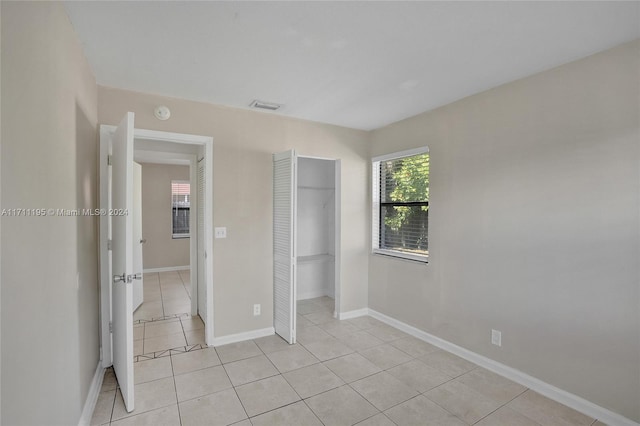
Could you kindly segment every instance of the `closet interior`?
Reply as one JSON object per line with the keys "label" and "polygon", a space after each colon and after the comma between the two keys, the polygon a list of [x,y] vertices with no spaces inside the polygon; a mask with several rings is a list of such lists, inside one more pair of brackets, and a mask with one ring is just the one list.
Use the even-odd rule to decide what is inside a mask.
{"label": "closet interior", "polygon": [[335,249],[336,245],[335,236],[336,222],[336,161],[312,158],[298,157],[297,180],[297,269],[296,273],[297,289],[297,301],[325,296],[335,299]]}

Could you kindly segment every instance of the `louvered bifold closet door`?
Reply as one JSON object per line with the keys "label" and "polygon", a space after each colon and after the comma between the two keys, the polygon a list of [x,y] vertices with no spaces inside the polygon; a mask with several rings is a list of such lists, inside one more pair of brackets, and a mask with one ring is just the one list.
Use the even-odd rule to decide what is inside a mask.
{"label": "louvered bifold closet door", "polygon": [[296,295],[295,278],[296,256],[295,249],[296,189],[296,153],[292,150],[286,152],[274,154],[273,195],[273,216],[274,226],[273,230],[274,282],[274,322],[275,332],[292,345],[296,342],[295,330],[296,320]]}

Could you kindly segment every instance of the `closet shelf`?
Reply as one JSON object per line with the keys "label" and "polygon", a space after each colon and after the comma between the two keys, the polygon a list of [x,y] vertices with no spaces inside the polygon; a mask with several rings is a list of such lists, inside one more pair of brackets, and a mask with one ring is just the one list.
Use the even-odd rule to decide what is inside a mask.
{"label": "closet shelf", "polygon": [[330,254],[319,254],[303,256],[298,256],[297,258],[297,262],[298,264],[305,263],[317,263],[333,261],[334,260],[334,256]]}

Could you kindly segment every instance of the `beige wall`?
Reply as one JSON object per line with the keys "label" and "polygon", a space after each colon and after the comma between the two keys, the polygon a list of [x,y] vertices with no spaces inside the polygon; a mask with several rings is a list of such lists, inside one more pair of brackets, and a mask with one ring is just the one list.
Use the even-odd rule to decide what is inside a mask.
{"label": "beige wall", "polygon": [[[372,151],[373,156],[425,145],[431,148],[430,263],[426,265],[371,255],[369,270],[369,307],[524,372],[640,422],[639,213],[639,108],[640,44],[635,42],[471,97],[373,132]],[[490,345],[490,329],[502,330],[502,348]]]}
{"label": "beige wall", "polygon": [[[99,316],[97,270],[97,231],[95,217],[2,217],[1,265],[2,299],[2,424],[77,424],[99,359]],[[2,1],[2,10],[2,118],[1,187],[3,208],[53,208],[68,209],[97,207],[97,86],[64,10],[59,3],[15,3]]]}
{"label": "beige wall", "polygon": [[[2,383],[2,363],[1,358],[2,351],[1,344],[2,340],[1,335],[1,324],[2,313],[1,305],[2,307],[1,296],[2,292],[1,291],[2,285],[1,280],[2,276],[1,269],[1,261],[0,264],[0,383]],[[0,160],[1,158],[1,144],[2,136],[1,124],[2,120],[1,107],[1,101],[0,104]],[[2,21],[2,7],[0,7],[0,45],[1,47]],[[2,386],[0,386],[0,424],[2,421],[2,412],[1,408],[2,394]],[[0,209],[2,208],[1,185],[1,160],[0,163]],[[2,73],[1,71],[2,67],[2,56],[0,53],[0,82]],[[2,84],[0,84],[0,100],[2,99],[1,92],[1,88]],[[0,259],[2,258],[1,251],[1,243],[0,246]],[[1,240],[1,228],[0,230],[0,242]],[[1,220],[0,222],[0,229],[1,227]],[[2,50],[0,46],[0,52]]]}
{"label": "beige wall", "polygon": [[[159,130],[210,136],[214,138],[214,168],[213,206],[214,226],[227,226],[227,239],[214,239],[214,330],[216,337],[273,326],[272,217],[272,153],[294,148],[302,155],[342,158],[342,270],[343,294],[342,309],[346,311],[367,307],[368,228],[366,219],[369,209],[367,190],[368,174],[368,136],[366,132],[282,117],[275,115],[107,88],[99,87],[99,123],[116,124],[128,110],[136,114],[135,128]],[[162,103],[171,109],[171,118],[165,122],[154,119],[153,108]],[[262,304],[262,315],[254,317],[251,310],[254,303]]]}
{"label": "beige wall", "polygon": [[[214,226],[227,226],[228,239],[214,240],[215,334],[219,336],[272,326],[272,254],[271,153],[295,147],[301,155],[342,158],[342,250],[343,312],[367,306],[494,359],[639,421],[640,370],[639,247],[639,46],[637,42],[515,82],[379,130],[373,134],[277,116],[107,88],[98,88],[62,6],[56,3],[1,3],[2,143],[0,169],[2,208],[96,208],[96,123],[117,124],[127,111],[136,112],[136,127],[213,136],[214,140]],[[1,424],[77,424],[99,356],[96,220],[82,217],[3,217],[1,251]],[[369,255],[369,157],[428,144],[431,151],[431,263],[426,265]],[[153,107],[166,103],[172,110],[172,118],[164,123],[153,118]],[[503,331],[503,348],[489,345],[490,328]],[[262,303],[262,316],[252,317],[252,304]]]}
{"label": "beige wall", "polygon": [[189,166],[142,163],[142,221],[143,237],[148,241],[143,246],[143,263],[144,269],[190,266],[190,238],[172,239],[171,194],[171,180],[178,180],[190,181]]}

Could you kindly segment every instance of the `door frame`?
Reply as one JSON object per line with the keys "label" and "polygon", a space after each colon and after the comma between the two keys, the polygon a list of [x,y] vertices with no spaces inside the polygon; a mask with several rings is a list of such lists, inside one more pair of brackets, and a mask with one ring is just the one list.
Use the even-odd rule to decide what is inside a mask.
{"label": "door frame", "polygon": [[[133,175],[133,221],[133,270],[143,272],[142,245],[142,190],[142,167],[140,163],[135,160],[135,145],[134,148]],[[132,284],[132,291],[133,295],[132,300],[134,313],[142,304],[144,300],[144,282],[143,277],[139,280],[135,280]]]}
{"label": "door frame", "polygon": [[[134,139],[143,139],[156,142],[169,142],[179,144],[197,145],[203,147],[205,166],[205,181],[204,220],[205,226],[204,233],[205,241],[204,248],[206,292],[208,296],[206,301],[205,336],[206,345],[212,346],[214,340],[213,281],[213,137],[140,129],[134,128]],[[102,366],[106,368],[112,365],[113,359],[113,351],[110,324],[112,319],[111,254],[108,248],[108,223],[107,216],[100,214],[99,227],[99,253],[100,273],[101,351]],[[99,167],[100,177],[99,187],[101,208],[108,205],[109,187],[109,174],[111,170],[108,165],[109,146],[111,141],[111,137],[117,126],[107,125],[100,125]],[[190,263],[191,268],[197,261],[197,256],[191,256]],[[194,244],[197,255],[197,245],[194,238],[191,244],[192,255]],[[191,167],[190,178],[194,177],[193,167]],[[193,273],[192,275],[192,290],[193,288]],[[194,161],[198,160],[192,155]]]}
{"label": "door frame", "polygon": [[[139,162],[144,163],[176,165],[188,166],[190,171],[188,181],[193,189],[197,183],[197,177],[196,168],[198,163],[198,159],[197,155],[184,153],[176,153],[164,151],[159,151],[139,150],[134,148],[134,158],[141,158]],[[197,269],[198,255],[198,235],[194,235],[190,231],[189,258],[189,271],[192,272]],[[198,314],[197,305],[198,296],[197,277],[190,273],[190,281],[189,286],[191,290],[191,315],[194,316]],[[199,201],[198,195],[192,193],[191,200],[191,207],[193,211],[198,211]],[[190,216],[190,229],[196,229],[197,225],[197,217]]]}
{"label": "door frame", "polygon": [[333,317],[339,319],[342,311],[341,306],[341,292],[342,288],[341,283],[341,159],[324,157],[301,155],[296,153],[297,159],[307,159],[333,161],[335,166],[334,171],[334,195],[335,199],[334,226],[334,257],[334,292],[335,303]]}

